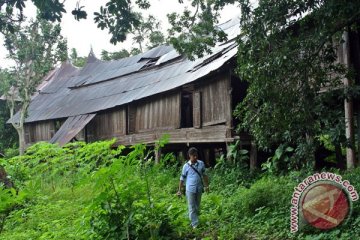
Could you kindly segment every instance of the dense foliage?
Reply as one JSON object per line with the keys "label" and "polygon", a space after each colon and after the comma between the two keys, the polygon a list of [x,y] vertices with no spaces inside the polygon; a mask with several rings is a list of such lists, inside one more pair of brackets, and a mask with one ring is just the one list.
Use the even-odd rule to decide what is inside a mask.
{"label": "dense foliage", "polygon": [[9,118],[10,117],[9,110],[7,106],[5,101],[0,101],[0,153],[5,154],[5,151],[12,148],[17,147],[17,135],[15,129],[11,128],[6,122]]}
{"label": "dense foliage", "polygon": [[236,112],[242,123],[242,127],[248,130],[255,139],[259,147],[264,149],[275,148],[280,144],[294,148],[294,152],[291,169],[300,168],[305,164],[314,164],[315,157],[314,152],[320,144],[319,138],[326,135],[333,145],[355,149],[354,143],[345,137],[344,100],[359,96],[359,85],[343,86],[342,80],[346,78],[353,82],[360,72],[339,63],[337,54],[337,50],[341,47],[345,40],[344,32],[358,34],[359,30],[360,8],[359,1],[343,1],[333,0],[327,1],[299,0],[295,1],[283,0],[279,1],[265,0],[260,2],[257,7],[250,6],[249,1],[242,1],[241,29],[243,36],[239,37],[238,66],[237,71],[241,78],[249,82],[249,88],[246,98],[238,107]]}
{"label": "dense foliage", "polygon": [[53,69],[55,64],[66,60],[67,56],[67,41],[61,36],[61,28],[59,24],[52,24],[44,20],[39,18],[30,21],[27,25],[18,24],[14,26],[15,32],[9,31],[5,33],[5,46],[8,53],[7,57],[15,63],[11,68],[3,71],[4,74],[0,74],[1,95],[4,95],[8,104],[11,118],[17,113],[17,118],[12,119],[11,123],[18,133],[19,139],[19,151],[21,155],[24,151],[25,147],[25,140],[24,123],[27,116],[27,112],[33,95],[37,90],[44,77]]}
{"label": "dense foliage", "polygon": [[[205,239],[343,239],[360,237],[360,210],[358,202],[354,203],[352,219],[340,228],[325,232],[308,229],[295,235],[290,234],[289,227],[290,200],[294,186],[308,176],[303,172],[293,172],[284,176],[261,175],[249,172],[235,161],[227,162],[222,158],[214,168],[209,170],[211,193],[203,195],[199,229],[192,230],[187,219],[185,198],[178,198],[176,194],[180,165],[168,154],[158,166],[153,164],[151,153],[144,145],[137,145],[128,150],[123,147],[111,148],[115,141],[107,141],[88,144],[80,143],[70,143],[63,148],[46,143],[40,143],[30,147],[24,155],[1,161],[17,189],[1,189],[0,194],[0,239],[176,239],[200,238]],[[350,172],[345,173],[344,178],[348,179],[360,190],[359,168]]]}
{"label": "dense foliage", "polygon": [[161,30],[161,24],[154,16],[150,15],[145,19],[139,12],[138,17],[140,22],[138,26],[137,26],[130,32],[132,36],[132,46],[130,50],[123,49],[119,50],[121,51],[109,52],[105,50],[102,50],[101,55],[101,59],[107,61],[112,60],[116,60],[127,57],[136,55],[165,43],[165,37]]}
{"label": "dense foliage", "polygon": [[[98,28],[107,29],[111,35],[110,42],[114,44],[125,41],[128,34],[140,28],[144,22],[138,12],[133,8],[136,6],[141,9],[145,10],[150,7],[150,2],[147,0],[137,0],[133,1],[127,0],[109,0],[95,13],[94,22],[96,23]],[[26,6],[26,0],[9,0],[0,2],[0,32],[5,32],[9,31],[13,33],[16,32],[15,26],[20,22],[24,21],[25,17],[23,14],[24,9]],[[52,1],[32,0],[31,1],[38,10],[39,17],[53,22],[57,21],[61,21],[62,16],[66,11],[64,6],[65,2],[57,0]],[[86,6],[82,6],[78,3],[71,13],[77,21],[87,18]],[[158,40],[159,35],[155,36]]]}

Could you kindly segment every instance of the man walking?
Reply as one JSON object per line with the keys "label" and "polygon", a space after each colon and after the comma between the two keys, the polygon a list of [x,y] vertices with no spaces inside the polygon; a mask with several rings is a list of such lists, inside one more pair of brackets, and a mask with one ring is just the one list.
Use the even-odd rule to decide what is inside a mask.
{"label": "man walking", "polygon": [[191,222],[191,227],[196,228],[199,222],[198,217],[200,208],[201,196],[204,190],[207,192],[209,191],[209,184],[208,177],[205,172],[205,166],[204,162],[198,159],[198,152],[196,148],[193,147],[189,149],[188,153],[190,160],[183,166],[179,184],[179,189],[177,195],[181,196],[184,183],[186,181],[186,195],[188,204],[189,218]]}

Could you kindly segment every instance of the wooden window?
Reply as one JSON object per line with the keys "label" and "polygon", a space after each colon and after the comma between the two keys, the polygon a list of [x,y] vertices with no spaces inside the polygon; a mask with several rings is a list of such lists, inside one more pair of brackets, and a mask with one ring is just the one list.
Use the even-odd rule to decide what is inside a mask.
{"label": "wooden window", "polygon": [[127,112],[127,134],[131,134],[135,133],[136,119],[136,106],[133,105],[133,106],[128,105]]}
{"label": "wooden window", "polygon": [[186,128],[193,127],[193,97],[192,93],[188,92],[183,92],[181,95],[181,128]]}

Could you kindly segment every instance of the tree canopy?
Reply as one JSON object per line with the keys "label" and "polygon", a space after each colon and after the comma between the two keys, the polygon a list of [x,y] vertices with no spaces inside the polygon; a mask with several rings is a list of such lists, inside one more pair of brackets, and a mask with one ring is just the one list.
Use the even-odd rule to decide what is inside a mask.
{"label": "tree canopy", "polygon": [[[16,147],[17,141],[15,128],[10,128],[6,123],[6,122],[10,117],[10,113],[7,105],[5,101],[0,101],[0,152],[1,154],[5,154],[5,150],[9,148]],[[9,74],[6,70],[0,69],[0,79],[4,79],[8,76],[3,76]],[[0,93],[2,93],[5,91],[1,88],[5,87],[3,84],[0,84]]]}
{"label": "tree canopy", "polygon": [[115,60],[131,56],[132,55],[136,55],[150,49],[158,46],[165,43],[165,36],[161,29],[161,25],[159,21],[155,17],[151,15],[145,18],[139,12],[138,16],[140,21],[139,25],[135,27],[135,29],[131,31],[132,37],[132,47],[129,51],[125,49],[121,49],[120,51],[110,52],[104,50],[101,52],[101,56],[102,60]]}
{"label": "tree canopy", "polygon": [[[190,0],[191,7],[186,9],[182,14],[176,13],[169,14],[169,19],[172,26],[169,32],[172,36],[169,40],[180,52],[185,54],[192,58],[194,54],[200,56],[210,51],[210,46],[214,46],[217,41],[227,39],[222,31],[214,26],[218,23],[219,11],[227,4],[233,4],[237,1],[231,0],[217,0],[213,1],[203,0]],[[150,6],[150,1],[146,0],[108,0],[105,5],[100,7],[99,11],[95,12],[94,21],[98,28],[108,31],[111,35],[110,42],[114,44],[125,41],[129,33],[135,33],[142,29],[143,34],[145,29],[149,29],[149,23],[152,29],[157,23],[150,17],[145,25],[142,19],[142,15],[133,7],[137,6],[139,10],[147,10]],[[24,20],[23,11],[25,7],[26,0],[9,0],[0,3],[0,32],[10,31],[13,32],[16,24]],[[64,2],[59,0],[47,1],[31,0],[39,12],[39,16],[45,20],[54,21],[61,21],[62,15],[67,12],[64,7]],[[77,5],[71,13],[77,21],[87,18],[86,6],[80,6],[79,1]],[[153,42],[163,42],[163,37],[160,31],[147,31],[149,36]],[[177,0],[182,4],[183,0]]]}
{"label": "tree canopy", "polygon": [[239,39],[238,64],[237,71],[241,78],[249,82],[249,88],[245,101],[238,106],[237,113],[242,122],[242,127],[250,131],[256,140],[258,146],[264,149],[273,147],[281,143],[295,147],[294,161],[298,163],[302,160],[314,160],[314,150],[320,144],[319,137],[327,134],[332,144],[347,146],[347,141],[345,137],[345,123],[343,109],[345,99],[356,95],[356,88],[338,88],[343,85],[341,80],[345,78],[354,79],[353,71],[337,61],[337,50],[343,42],[343,32],[348,31],[359,32],[360,6],[360,1],[340,1],[336,0],[316,1],[263,0],[259,2],[258,7],[254,8],[246,1],[241,1],[241,27],[242,35]]}
{"label": "tree canopy", "polygon": [[19,136],[19,151],[21,155],[24,151],[25,147],[25,141],[24,124],[31,98],[34,93],[46,74],[53,69],[55,64],[67,60],[67,41],[60,35],[61,29],[59,24],[52,24],[47,21],[41,19],[31,20],[27,26],[17,25],[13,33],[9,31],[5,33],[5,45],[8,51],[8,57],[15,62],[15,66],[1,74],[1,81],[3,93],[6,97],[10,111],[10,116],[14,117],[15,111],[19,110],[19,115],[17,120],[13,119],[12,124],[17,131]]}

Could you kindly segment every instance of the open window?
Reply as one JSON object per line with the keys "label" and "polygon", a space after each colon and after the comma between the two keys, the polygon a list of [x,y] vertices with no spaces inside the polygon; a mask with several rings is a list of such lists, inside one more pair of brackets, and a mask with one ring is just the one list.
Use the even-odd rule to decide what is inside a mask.
{"label": "open window", "polygon": [[136,125],[136,113],[137,109],[136,108],[136,104],[134,103],[131,104],[130,103],[126,109],[126,120],[127,118],[126,125],[126,133],[127,135],[136,133],[135,132],[136,128],[135,123]]}
{"label": "open window", "polygon": [[[239,103],[243,101],[246,96],[247,93],[248,83],[244,81],[241,81],[237,76],[233,75],[232,74],[231,81],[231,86],[232,90],[231,94],[232,100],[232,113],[236,108],[236,107]],[[239,126],[237,125],[241,123],[240,122],[237,118],[233,118],[233,126]]]}
{"label": "open window", "polygon": [[189,91],[183,91],[181,95],[181,128],[189,128],[193,127],[193,93]]}

